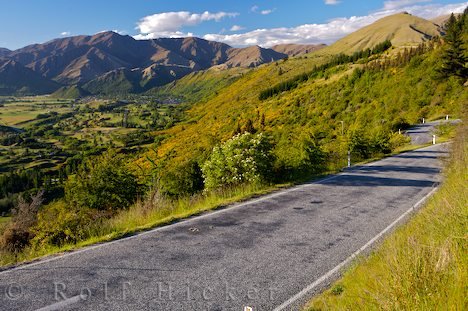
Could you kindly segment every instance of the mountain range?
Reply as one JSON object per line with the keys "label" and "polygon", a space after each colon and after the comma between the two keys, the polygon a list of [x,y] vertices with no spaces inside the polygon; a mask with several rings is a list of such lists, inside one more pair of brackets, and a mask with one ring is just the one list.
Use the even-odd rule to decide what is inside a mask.
{"label": "mountain range", "polygon": [[239,67],[251,68],[288,57],[311,53],[320,50],[327,54],[350,53],[374,46],[388,39],[395,47],[413,45],[442,34],[442,28],[435,23],[406,13],[401,13],[384,18],[338,41],[331,46],[286,44],[265,48],[254,46],[242,48],[235,48],[223,43],[206,40],[194,37],[180,38],[164,38],[149,40],[136,40],[130,36],[111,32],[104,32],[89,36],[78,36],[56,39],[43,44],[34,44],[12,51],[0,47],[0,95],[40,94],[49,93],[59,89],[63,92],[78,94],[139,93],[171,82],[194,72],[204,70],[215,66],[224,69]]}
{"label": "mountain range", "polygon": [[[207,69],[213,66],[222,65],[227,68],[238,67],[252,67],[302,53],[319,49],[322,46],[306,45],[292,45],[281,48],[281,52],[256,46],[241,48],[234,48],[226,44],[193,37],[181,38],[165,38],[150,40],[136,40],[132,37],[112,32],[104,32],[89,36],[77,36],[58,39],[42,44],[35,44],[13,51],[6,49],[0,49],[1,66],[0,77],[8,75],[10,84],[6,86],[6,80],[0,80],[0,94],[49,91],[53,84],[57,89],[61,86],[78,85],[91,93],[100,93],[104,85],[116,87],[125,92],[139,92],[171,82],[192,72]],[[30,75],[34,81],[31,85],[24,75]],[[43,85],[37,85],[37,77],[42,77]],[[25,81],[19,84],[11,85],[13,81]]]}

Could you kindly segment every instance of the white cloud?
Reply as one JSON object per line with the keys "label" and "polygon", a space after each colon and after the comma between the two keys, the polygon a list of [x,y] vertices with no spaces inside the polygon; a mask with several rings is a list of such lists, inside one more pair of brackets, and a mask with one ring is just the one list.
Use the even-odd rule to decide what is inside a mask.
{"label": "white cloud", "polygon": [[413,5],[420,3],[427,3],[433,1],[431,0],[390,0],[388,1],[384,1],[384,10],[395,10]]}
{"label": "white cloud", "polygon": [[340,3],[342,1],[334,0],[325,0],[325,4],[328,5],[336,5]]}
{"label": "white cloud", "polygon": [[134,38],[141,39],[145,39],[161,37],[180,37],[190,35],[187,33],[182,33],[181,28],[185,26],[194,26],[207,21],[219,21],[224,18],[237,16],[238,13],[219,12],[215,13],[205,12],[200,14],[183,11],[178,12],[168,12],[160,13],[144,17],[137,23],[137,28],[141,33]]}
{"label": "white cloud", "polygon": [[440,4],[419,4],[414,0],[412,1],[406,1],[406,5],[402,5],[402,1],[387,1],[382,9],[371,13],[365,16],[355,16],[344,18],[337,18],[323,24],[307,24],[289,28],[259,29],[244,33],[238,34],[207,34],[203,37],[208,40],[212,40],[224,42],[233,46],[259,45],[269,47],[277,44],[290,43],[312,44],[325,43],[329,44],[357,30],[374,22],[379,19],[402,11],[406,11],[414,15],[429,19],[454,12],[462,12],[468,4],[468,2],[457,3],[444,5]]}
{"label": "white cloud", "polygon": [[71,34],[71,32],[67,31],[63,32],[61,32],[60,35],[63,36],[70,36]]}
{"label": "white cloud", "polygon": [[230,31],[237,31],[244,30],[245,28],[241,26],[237,25],[233,25],[230,29]]}
{"label": "white cloud", "polygon": [[259,13],[263,15],[268,15],[274,12],[276,9],[265,9],[267,10],[263,10]]}
{"label": "white cloud", "polygon": [[251,7],[250,11],[253,12],[257,12],[259,8],[257,5],[255,5]]}

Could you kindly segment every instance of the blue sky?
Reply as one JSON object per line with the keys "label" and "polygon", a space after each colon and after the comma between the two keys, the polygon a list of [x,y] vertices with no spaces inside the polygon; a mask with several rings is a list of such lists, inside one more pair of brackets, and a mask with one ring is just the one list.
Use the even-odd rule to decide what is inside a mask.
{"label": "blue sky", "polygon": [[114,30],[140,39],[161,37],[194,36],[225,42],[234,46],[242,46],[255,44],[266,46],[281,43],[330,43],[384,16],[403,11],[407,11],[418,16],[429,18],[455,11],[460,11],[467,6],[468,2],[444,0],[365,0],[291,0],[287,1],[243,0],[232,1],[224,0],[79,0],[75,1],[59,0],[0,0],[0,47],[15,49],[33,43],[42,43],[57,37],[84,34],[93,34],[106,30]]}

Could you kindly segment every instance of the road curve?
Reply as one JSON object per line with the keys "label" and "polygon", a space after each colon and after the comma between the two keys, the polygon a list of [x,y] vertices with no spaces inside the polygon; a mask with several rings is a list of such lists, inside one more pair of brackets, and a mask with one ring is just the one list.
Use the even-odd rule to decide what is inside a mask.
{"label": "road curve", "polygon": [[[298,293],[349,257],[429,193],[440,181],[441,157],[448,155],[445,145],[435,145],[363,165],[315,182],[302,185],[228,208],[118,241],[89,248],[49,260],[11,270],[0,272],[0,310],[243,310],[243,306],[251,306],[255,310],[273,310]],[[303,300],[299,299],[284,309],[295,309]],[[311,290],[302,299],[312,296]]]}
{"label": "road curve", "polygon": [[[458,119],[453,120],[440,120],[428,122],[421,124],[417,125],[406,131],[406,135],[408,135],[411,139],[411,143],[414,145],[421,145],[431,143],[433,139],[433,135],[437,133],[437,126],[445,124],[456,124],[462,121]],[[436,139],[437,142],[437,136]]]}

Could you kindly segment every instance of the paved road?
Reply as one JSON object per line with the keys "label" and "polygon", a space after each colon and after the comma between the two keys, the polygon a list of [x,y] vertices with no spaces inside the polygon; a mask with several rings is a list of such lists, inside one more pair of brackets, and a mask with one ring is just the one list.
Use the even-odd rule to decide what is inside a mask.
{"label": "paved road", "polygon": [[[51,260],[0,273],[0,310],[117,310],[240,310],[247,305],[257,310],[273,310],[350,256],[431,191],[440,180],[441,158],[447,153],[444,146],[437,145],[374,162],[316,182],[302,185],[236,206],[119,241],[84,250]],[[300,300],[285,309],[296,309]],[[311,296],[311,291],[304,298]]]}
{"label": "paved road", "polygon": [[460,120],[437,120],[439,121],[426,122],[425,124],[421,124],[413,127],[406,132],[407,135],[411,137],[411,143],[415,145],[421,145],[431,143],[433,138],[433,135],[436,134],[436,126],[443,124],[452,124],[460,122]]}

